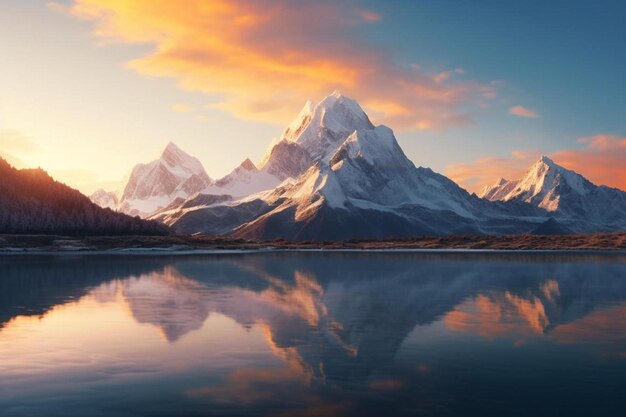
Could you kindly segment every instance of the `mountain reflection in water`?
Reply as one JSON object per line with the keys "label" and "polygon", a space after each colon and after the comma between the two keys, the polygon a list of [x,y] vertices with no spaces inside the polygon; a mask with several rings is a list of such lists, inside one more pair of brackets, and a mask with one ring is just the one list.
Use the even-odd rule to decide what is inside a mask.
{"label": "mountain reflection in water", "polygon": [[626,404],[626,320],[626,258],[621,255],[461,254],[285,253],[214,256],[166,257],[1,257],[0,267],[0,415],[360,415],[555,415],[614,414]]}

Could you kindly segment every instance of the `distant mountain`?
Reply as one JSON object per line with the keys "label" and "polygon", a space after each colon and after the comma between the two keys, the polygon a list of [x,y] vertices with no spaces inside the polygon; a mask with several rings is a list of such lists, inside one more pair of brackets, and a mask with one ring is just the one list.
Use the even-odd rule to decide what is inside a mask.
{"label": "distant mountain", "polygon": [[60,234],[85,235],[160,234],[168,232],[164,226],[156,222],[146,221],[99,207],[78,191],[56,181],[41,169],[27,169],[17,170],[0,157],[0,233],[13,234]]}
{"label": "distant mountain", "polygon": [[117,206],[117,210],[129,214],[145,217],[155,211],[168,205],[173,200],[179,197],[186,198],[207,187],[212,181],[205,171],[200,161],[184,152],[171,141],[166,147],[159,158],[145,164],[139,164],[134,167],[125,184]]}
{"label": "distant mountain", "polygon": [[510,181],[503,178],[500,178],[497,182],[492,185],[483,187],[483,188],[478,194],[481,198],[485,198],[491,201],[497,201],[501,200],[504,196],[508,195],[516,186],[519,181],[515,180]]}
{"label": "distant mountain", "polygon": [[374,126],[358,103],[335,92],[314,106],[309,102],[279,139],[272,144],[261,164],[261,171],[285,180],[275,188],[247,196],[222,202],[213,199],[207,204],[190,205],[188,201],[184,203],[185,208],[163,213],[157,218],[182,233],[229,234],[240,237],[266,239],[280,238],[293,239],[345,239],[349,238],[477,233],[508,233],[532,230],[542,221],[546,212],[523,203],[494,204],[469,194],[447,178],[426,168],[416,168],[403,152],[390,129],[384,126]]}
{"label": "distant mountain", "polygon": [[250,159],[245,160],[229,174],[215,181],[207,175],[200,161],[186,153],[170,141],[159,158],[146,164],[139,164],[135,166],[125,182],[120,193],[100,189],[91,195],[90,199],[98,205],[132,215],[137,215],[143,218],[158,216],[164,212],[180,209],[182,205],[189,205],[188,199],[196,201],[205,201],[197,195],[227,195],[228,199],[244,197],[260,191],[273,189],[282,181],[280,177],[263,170],[258,169]]}
{"label": "distant mountain", "polygon": [[539,160],[532,165],[522,179],[509,181],[501,179],[495,184],[485,188],[479,195],[492,201],[522,201],[547,210],[558,222],[569,230],[580,232],[626,230],[626,192],[613,188],[595,185],[579,174],[560,166],[546,156],[542,156]]}
{"label": "distant mountain", "polygon": [[227,194],[236,197],[244,197],[260,191],[273,189],[281,182],[280,178],[264,170],[259,170],[248,157],[236,168],[231,173],[216,181],[211,185],[200,192],[203,194]]}
{"label": "distant mountain", "polygon": [[89,196],[90,200],[94,203],[103,208],[108,208],[115,211],[118,205],[118,201],[117,194],[114,192],[105,191],[104,189],[100,189],[95,192]]}

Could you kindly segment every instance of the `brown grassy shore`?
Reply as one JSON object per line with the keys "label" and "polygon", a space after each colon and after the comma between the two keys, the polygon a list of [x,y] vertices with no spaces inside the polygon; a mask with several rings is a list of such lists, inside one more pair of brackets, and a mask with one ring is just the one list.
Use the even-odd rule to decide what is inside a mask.
{"label": "brown grassy shore", "polygon": [[187,250],[215,250],[296,249],[354,249],[373,250],[396,249],[470,249],[517,250],[626,250],[626,232],[619,233],[603,233],[579,235],[548,235],[468,236],[421,237],[397,239],[393,238],[378,240],[354,240],[330,242],[301,241],[295,242],[283,240],[263,241],[254,241],[221,237],[199,236],[120,236],[72,237],[41,235],[0,235],[0,252],[39,251],[96,251],[146,249],[155,249],[176,251]]}

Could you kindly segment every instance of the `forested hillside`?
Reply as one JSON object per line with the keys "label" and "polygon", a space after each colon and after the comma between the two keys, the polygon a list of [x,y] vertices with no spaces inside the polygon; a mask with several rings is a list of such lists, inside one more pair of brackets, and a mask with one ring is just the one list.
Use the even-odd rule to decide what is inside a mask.
{"label": "forested hillside", "polygon": [[78,191],[56,181],[41,169],[27,169],[17,170],[0,157],[0,234],[54,234],[77,235],[95,235],[166,234],[168,229],[156,222],[143,220],[99,207]]}

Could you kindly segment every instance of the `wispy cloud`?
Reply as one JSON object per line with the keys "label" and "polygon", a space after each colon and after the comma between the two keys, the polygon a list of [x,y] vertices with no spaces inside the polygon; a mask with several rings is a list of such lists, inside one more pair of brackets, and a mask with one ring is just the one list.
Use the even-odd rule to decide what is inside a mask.
{"label": "wispy cloud", "polygon": [[355,11],[356,15],[360,17],[365,21],[370,23],[374,23],[379,21],[383,18],[382,17],[381,15],[370,10],[363,9],[357,10]]}
{"label": "wispy cloud", "polygon": [[[626,190],[626,170],[623,165],[626,160],[626,138],[607,134],[602,134],[594,136],[581,138],[577,140],[584,147],[577,149],[563,149],[550,154],[551,158],[557,163],[581,174],[596,184],[610,186]],[[473,162],[453,164],[446,168],[445,174],[470,191],[479,191],[483,186],[495,183],[499,178],[518,179],[525,173],[529,166],[537,160],[541,154],[537,149],[527,151],[514,151],[511,156],[507,158],[488,157]]]}
{"label": "wispy cloud", "polygon": [[509,109],[509,114],[520,117],[531,118],[536,118],[540,117],[539,115],[536,111],[532,110],[520,105],[516,105],[518,106],[514,106]]}
{"label": "wispy cloud", "polygon": [[185,113],[188,112],[192,112],[194,109],[190,106],[183,104],[176,104],[170,107],[173,112]]}
{"label": "wispy cloud", "polygon": [[241,118],[286,123],[306,99],[318,99],[337,89],[361,101],[376,120],[404,129],[442,129],[471,122],[471,104],[482,104],[496,95],[494,85],[459,80],[462,71],[456,70],[433,73],[412,66],[402,67],[381,47],[368,44],[360,34],[358,27],[375,24],[385,17],[376,12],[357,7],[354,2],[338,2],[327,0],[311,2],[245,0],[187,0],[184,8],[175,2],[156,2],[148,0],[74,0],[71,9],[72,15],[95,22],[94,35],[108,42],[149,44],[155,47],[151,52],[130,62],[129,66],[144,75],[176,78],[183,89],[203,92],[211,96],[215,107],[232,113]]}

